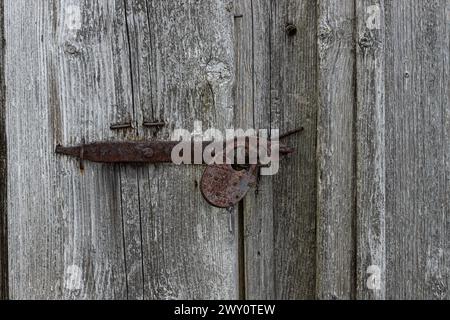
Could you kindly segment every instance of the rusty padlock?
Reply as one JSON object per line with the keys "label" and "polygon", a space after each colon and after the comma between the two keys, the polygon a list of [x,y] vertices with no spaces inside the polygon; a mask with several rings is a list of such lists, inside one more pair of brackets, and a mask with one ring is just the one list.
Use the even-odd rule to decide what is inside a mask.
{"label": "rusty padlock", "polygon": [[229,208],[234,206],[240,202],[247,194],[250,189],[256,186],[257,180],[257,175],[258,165],[251,165],[248,169],[238,170],[231,165],[223,164],[225,165],[213,165],[208,167],[204,173],[201,182],[201,192],[206,201],[213,206],[220,208]]}
{"label": "rusty padlock", "polygon": [[[231,208],[243,200],[251,188],[256,186],[258,173],[258,164],[245,165],[241,167],[231,165],[230,159],[235,158],[235,152],[242,148],[247,158],[249,157],[251,146],[248,140],[243,145],[239,145],[236,140],[234,143],[228,144],[225,153],[225,164],[221,164],[211,165],[206,168],[202,177],[200,186],[203,197],[210,205],[220,208]],[[215,164],[218,160],[222,160],[223,155],[217,155]]]}
{"label": "rusty padlock", "polygon": [[[201,184],[201,191],[204,198],[210,205],[220,208],[231,208],[243,200],[251,188],[256,186],[258,178],[259,163],[255,161],[257,164],[248,164],[240,170],[227,162],[224,164],[211,165],[207,167],[202,177]],[[250,140],[246,140],[244,144],[240,145],[237,141],[227,145],[226,154],[226,159],[230,160],[230,152],[234,152],[241,148],[245,149],[246,158],[249,158],[253,150],[253,155],[258,154],[258,149],[266,147],[265,154],[271,154],[273,144],[269,141],[261,138],[256,138],[251,144]],[[275,147],[279,155],[287,155],[293,152],[294,150],[284,145],[277,143]],[[297,132],[292,131],[285,136],[291,135]],[[279,160],[279,158],[272,158],[272,160]],[[222,155],[217,156],[222,158]]]}
{"label": "rusty padlock", "polygon": [[[80,159],[80,168],[84,160],[102,163],[172,163],[172,151],[180,143],[172,141],[168,142],[164,141],[116,142],[97,142],[86,144],[83,141],[82,145],[70,147],[56,146],[56,153],[75,157]],[[232,208],[241,201],[252,187],[256,186],[260,163],[247,165],[242,171],[234,167],[230,164],[223,164],[211,165],[206,168],[201,181],[201,190],[204,197],[207,202],[216,207],[223,208]],[[284,156],[291,154],[295,150],[279,143],[279,155]],[[236,143],[226,144],[226,155],[230,150],[234,151],[240,147]],[[281,140],[304,130],[302,128],[291,131],[284,135],[280,136]],[[210,146],[211,142],[204,142],[202,148],[204,150]],[[249,154],[250,143],[246,142],[245,147],[245,151]],[[263,145],[258,137],[257,140],[258,149]],[[272,142],[268,141],[266,145],[271,151]]]}

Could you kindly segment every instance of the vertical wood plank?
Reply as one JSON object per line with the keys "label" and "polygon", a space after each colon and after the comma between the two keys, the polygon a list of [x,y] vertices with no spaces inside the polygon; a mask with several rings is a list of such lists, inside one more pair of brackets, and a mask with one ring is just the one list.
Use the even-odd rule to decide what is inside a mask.
{"label": "vertical wood plank", "polygon": [[122,222],[121,214],[119,170],[112,166],[87,163],[83,172],[75,160],[54,155],[54,149],[57,144],[72,145],[80,143],[84,137],[86,142],[117,139],[116,134],[109,129],[111,122],[123,121],[132,114],[132,110],[128,54],[125,45],[123,1],[5,1],[5,32],[8,45],[6,53],[7,113],[8,143],[8,161],[11,169],[8,173],[8,203],[10,294],[12,299],[122,299],[128,297],[125,273]]}
{"label": "vertical wood plank", "polygon": [[[280,171],[274,178],[273,194],[275,281],[276,299],[310,299],[314,297],[315,283],[316,229],[316,176],[317,172],[316,157],[317,135],[317,100],[316,95],[317,73],[316,63],[317,59],[316,26],[316,2],[309,0],[272,1],[271,52],[271,127],[280,129],[281,134],[300,127],[306,129],[302,133],[291,137],[283,142],[294,148],[297,152],[282,161]],[[296,26],[298,32],[290,35],[285,31],[288,24]]]}
{"label": "vertical wood plank", "polygon": [[[315,258],[316,164],[315,160],[316,140],[316,123],[317,115],[315,91],[316,80],[315,1],[239,1],[235,12],[243,17],[236,20],[238,72],[236,115],[241,126],[265,129],[278,129],[284,132],[301,127],[305,127],[305,132],[284,142],[297,149],[296,155],[282,161],[280,173],[274,177],[262,177],[255,194],[248,197],[244,204],[244,234],[246,290],[246,297],[250,299],[304,299],[314,297],[315,275]],[[286,34],[286,27],[289,23],[297,27],[297,32],[290,35]]]}
{"label": "vertical wood plank", "polygon": [[356,194],[357,254],[357,299],[385,299],[385,281],[386,271],[385,260],[386,256],[385,227],[385,97],[385,50],[384,1],[364,1],[356,1],[357,27],[357,50],[356,54],[357,70],[357,104],[356,143],[357,157]]}
{"label": "vertical wood plank", "polygon": [[[220,130],[233,127],[233,103],[232,90],[234,78],[233,17],[231,2],[222,0],[195,2],[183,0],[171,1],[134,1],[128,1],[127,16],[130,44],[133,88],[140,139],[153,139],[168,140],[174,129],[181,128],[193,131],[195,120],[203,121],[203,130],[213,127]],[[143,275],[143,290],[145,299],[238,299],[238,257],[237,230],[229,231],[229,214],[224,210],[214,209],[203,200],[199,187],[203,168],[184,166],[157,165],[138,168],[139,211],[141,215]],[[164,121],[167,125],[159,130],[142,126],[143,122]]]}
{"label": "vertical wood plank", "polygon": [[[271,42],[271,6],[270,1],[257,1],[237,0],[235,4],[235,49],[236,53],[235,118],[236,127],[243,129],[270,129],[271,106],[270,99],[270,86],[271,66],[270,62]],[[274,226],[273,201],[273,177],[260,177],[257,188],[246,197],[241,208],[243,231],[242,237],[244,263],[241,270],[243,279],[242,288],[242,298],[253,299],[275,299],[274,252],[274,239],[273,230]]]}
{"label": "vertical wood plank", "polygon": [[7,299],[8,297],[8,257],[7,253],[8,249],[7,244],[7,157],[6,136],[5,95],[4,72],[4,47],[4,6],[3,1],[0,1],[0,300]]}
{"label": "vertical wood plank", "polygon": [[[40,122],[48,117],[46,108],[37,108],[47,96],[40,93],[47,90],[47,82],[34,80],[39,78],[43,69],[42,56],[38,52],[43,50],[39,39],[47,26],[41,19],[42,6],[36,2],[30,3],[5,1],[5,35],[8,46],[5,53],[5,61],[6,83],[13,83],[6,92],[8,140],[8,222],[9,230],[14,231],[9,234],[9,265],[10,299],[39,297],[43,299],[62,297],[62,287],[64,268],[61,260],[62,252],[62,241],[59,230],[61,220],[54,207],[43,207],[46,200],[55,197],[50,187],[50,178],[45,176],[54,173],[54,169],[49,172],[43,172],[54,165],[49,155],[37,156],[42,143],[37,138],[46,135],[49,125],[44,125]],[[46,148],[50,150],[54,147],[52,141]],[[33,144],[36,149],[31,151]],[[8,41],[13,38],[17,41]],[[48,241],[47,234],[51,235]],[[33,277],[33,273],[39,277]]]}
{"label": "vertical wood plank", "polygon": [[387,99],[386,108],[386,244],[386,271],[387,275],[386,299],[449,299],[450,259],[450,192],[449,188],[450,120],[449,102],[450,96],[449,30],[450,20],[450,2],[445,0],[419,1],[386,1],[386,77],[387,81],[386,90]]}
{"label": "vertical wood plank", "polygon": [[354,297],[355,263],[354,219],[355,215],[355,191],[353,181],[355,170],[355,149],[353,145],[355,129],[354,117],[355,93],[354,85],[355,77],[353,34],[354,30],[354,15],[355,9],[353,0],[336,1],[320,0],[318,4],[318,68],[319,72],[318,89],[319,102],[318,129],[318,160],[317,261],[316,297],[320,299],[349,299]]}

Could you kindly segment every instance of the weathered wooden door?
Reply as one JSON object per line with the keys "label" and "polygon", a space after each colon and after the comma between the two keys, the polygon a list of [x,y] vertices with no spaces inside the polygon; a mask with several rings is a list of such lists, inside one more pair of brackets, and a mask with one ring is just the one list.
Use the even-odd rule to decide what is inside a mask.
{"label": "weathered wooden door", "polygon": [[[342,1],[324,0],[2,0],[5,43],[2,53],[2,96],[0,134],[0,296],[16,299],[319,299],[450,298],[450,113],[449,52],[450,2],[446,0],[346,0]],[[304,132],[285,141],[297,151],[283,162],[278,176],[261,178],[258,185],[237,208],[231,229],[228,211],[213,208],[204,201],[198,188],[203,168],[171,165],[114,165],[85,163],[83,171],[76,160],[54,154],[55,146],[99,141],[168,140],[174,128],[193,129],[194,121],[202,121],[205,128],[280,129],[282,133],[303,126]],[[166,122],[161,129],[144,125],[153,122]],[[123,129],[110,129],[116,123]]]}

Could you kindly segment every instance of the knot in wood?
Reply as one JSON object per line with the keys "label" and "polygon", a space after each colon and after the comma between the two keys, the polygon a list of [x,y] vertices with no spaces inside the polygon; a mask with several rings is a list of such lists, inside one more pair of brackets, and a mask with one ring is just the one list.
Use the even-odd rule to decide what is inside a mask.
{"label": "knot in wood", "polygon": [[68,54],[73,55],[78,54],[80,50],[79,50],[77,46],[69,42],[66,42],[64,45],[64,51]]}
{"label": "knot in wood", "polygon": [[375,39],[374,38],[371,34],[366,33],[360,38],[359,43],[359,45],[361,49],[366,49],[373,48],[375,43]]}

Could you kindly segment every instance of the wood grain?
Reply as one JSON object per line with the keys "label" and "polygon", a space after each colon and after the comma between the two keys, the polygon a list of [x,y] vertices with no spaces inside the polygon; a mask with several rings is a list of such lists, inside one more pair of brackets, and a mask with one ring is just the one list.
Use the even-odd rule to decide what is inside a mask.
{"label": "wood grain", "polygon": [[353,1],[337,1],[320,0],[318,4],[318,94],[319,98],[318,109],[318,138],[317,159],[318,163],[317,252],[317,264],[316,297],[320,299],[350,299],[354,297],[355,269],[355,236],[354,232],[355,212],[355,189],[354,182],[356,153],[354,144],[355,122],[355,63],[353,34],[354,30],[354,14],[355,10]]}
{"label": "wood grain", "polygon": [[[385,219],[386,214],[385,205],[386,192],[385,177],[385,85],[385,37],[384,18],[384,0],[379,1],[360,1],[356,3],[357,25],[356,44],[357,92],[356,119],[357,117],[356,130],[357,169],[356,176],[356,215],[357,267],[357,299],[385,299],[386,260]],[[374,280],[371,286],[367,286],[367,280],[372,276]]]}
{"label": "wood grain", "polygon": [[127,297],[120,195],[120,171],[112,166],[86,163],[84,172],[75,160],[55,155],[54,149],[57,144],[72,145],[85,141],[112,140],[119,138],[109,129],[111,122],[121,122],[132,116],[129,58],[126,49],[125,15],[121,1],[5,1],[5,33],[8,46],[6,52],[6,82],[10,84],[7,89],[8,158],[8,196],[10,296],[15,299],[123,299]]}
{"label": "wood grain", "polygon": [[[357,272],[357,299],[384,299],[386,292],[385,282],[386,272],[386,256],[385,225],[386,208],[385,153],[385,55],[384,47],[385,41],[384,14],[384,0],[379,1],[358,1],[356,7],[357,16],[356,51],[357,85],[356,98],[356,153],[356,210]],[[371,286],[367,286],[367,280],[372,276],[374,280]]]}
{"label": "wood grain", "polygon": [[386,173],[386,299],[449,299],[450,259],[450,200],[449,193],[450,115],[449,111],[450,87],[449,39],[450,11],[450,1],[404,1],[386,2]]}
{"label": "wood grain", "polygon": [[[270,129],[271,105],[270,97],[271,93],[270,83],[271,69],[270,59],[271,45],[271,8],[270,1],[254,1],[240,0],[235,2],[235,49],[236,53],[235,118],[236,127],[244,129]],[[258,187],[247,196],[241,208],[243,234],[242,235],[243,253],[244,263],[241,267],[241,274],[243,278],[241,298],[254,299],[274,299],[276,295],[274,270],[275,266],[274,251],[273,177],[262,177],[258,182]]]}
{"label": "wood grain", "polygon": [[[301,133],[283,141],[297,151],[281,163],[280,172],[274,177],[273,196],[274,230],[275,288],[275,299],[310,299],[314,298],[315,282],[316,230],[316,184],[317,106],[316,92],[317,74],[316,64],[317,58],[315,1],[272,1],[271,54],[271,127],[280,129],[281,134],[300,127],[306,129]],[[297,34],[290,36],[286,34],[286,24],[293,24],[297,29]]]}
{"label": "wood grain", "polygon": [[[247,197],[243,207],[244,220],[245,290],[247,299],[305,299],[314,297],[315,275],[315,215],[316,201],[315,197],[316,173],[315,152],[316,146],[316,116],[315,94],[316,72],[315,64],[316,58],[314,1],[237,1],[235,12],[239,17],[235,21],[237,58],[236,113],[236,122],[244,128],[277,129],[286,132],[296,128],[305,127],[304,133],[285,141],[297,150],[295,154],[282,161],[280,173],[274,177],[262,177],[254,194]],[[288,36],[285,29],[288,24],[296,25],[298,32],[294,35]]]}

